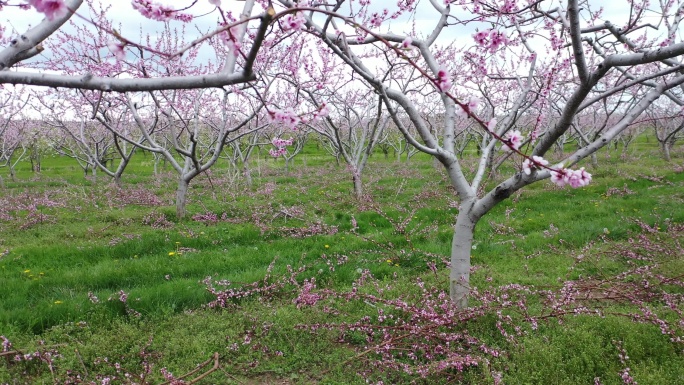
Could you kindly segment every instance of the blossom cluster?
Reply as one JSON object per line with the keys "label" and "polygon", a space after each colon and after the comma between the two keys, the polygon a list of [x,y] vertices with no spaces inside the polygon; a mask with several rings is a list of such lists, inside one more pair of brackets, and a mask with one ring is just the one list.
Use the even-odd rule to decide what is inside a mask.
{"label": "blossom cluster", "polygon": [[193,19],[192,15],[179,12],[156,2],[145,0],[132,0],[132,6],[142,15],[147,18],[158,21],[178,20],[184,22],[189,22]]}
{"label": "blossom cluster", "polygon": [[486,30],[480,31],[473,35],[475,42],[480,46],[492,53],[508,42],[508,40],[505,34],[496,30],[490,29]]}
{"label": "blossom cluster", "polygon": [[382,14],[378,13],[373,13],[369,21],[371,26],[375,27],[379,27],[387,16],[389,12],[388,9],[384,9]]}
{"label": "blossom cluster", "polygon": [[275,149],[270,149],[269,154],[273,157],[279,157],[285,155],[287,152],[286,146],[289,146],[293,144],[293,139],[289,139],[275,138],[272,141],[273,146],[277,148]]}
{"label": "blossom cluster", "polygon": [[306,22],[306,20],[302,13],[298,12],[294,14],[290,13],[284,16],[283,17],[280,24],[283,31],[298,30],[302,29]]}
{"label": "blossom cluster", "polygon": [[327,104],[323,103],[321,107],[316,111],[314,113],[313,117],[313,121],[317,121],[322,119],[328,116],[330,112]]}
{"label": "blossom cluster", "polygon": [[284,110],[273,109],[273,111],[269,111],[269,116],[272,122],[281,123],[287,127],[294,130],[301,121],[301,119],[292,108],[288,108]]}
{"label": "blossom cluster", "polygon": [[539,156],[532,156],[530,160],[529,158],[524,160],[522,165],[523,171],[525,174],[530,175],[533,169],[539,168],[539,166],[546,166],[550,163],[548,161]]}
{"label": "blossom cluster", "polygon": [[[551,182],[560,187],[568,185],[574,188],[577,188],[586,186],[592,181],[592,175],[586,171],[583,167],[578,170],[565,169],[562,165],[556,170],[551,171]],[[522,169],[525,174],[530,175],[533,170],[542,168],[547,166],[550,162],[539,156],[533,156],[524,160],[522,165]]]}
{"label": "blossom cluster", "polygon": [[559,187],[563,187],[569,185],[574,188],[584,187],[590,183],[592,179],[592,175],[584,170],[584,167],[578,170],[574,170],[566,169],[562,168],[557,171],[551,171],[551,181]]}
{"label": "blossom cluster", "polygon": [[[237,32],[236,26],[229,29],[219,34],[219,39],[222,41],[229,51],[237,52],[241,47],[240,43],[236,40]],[[221,23],[220,26],[225,27],[225,23]]]}

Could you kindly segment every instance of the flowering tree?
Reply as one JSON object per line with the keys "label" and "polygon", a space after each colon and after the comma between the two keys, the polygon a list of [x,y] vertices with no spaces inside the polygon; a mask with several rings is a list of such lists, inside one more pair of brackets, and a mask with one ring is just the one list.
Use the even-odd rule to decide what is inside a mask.
{"label": "flowering tree", "polygon": [[310,131],[306,129],[291,130],[277,124],[269,130],[263,133],[266,137],[270,137],[273,148],[269,149],[269,155],[274,158],[282,157],[285,161],[285,173],[289,175],[292,160],[299,154],[302,152],[307,141],[307,138]]}
{"label": "flowering tree", "polygon": [[[273,20],[273,10],[269,7],[259,15],[251,16],[255,4],[254,0],[245,1],[240,18],[231,20],[224,17],[224,23],[208,33],[172,51],[168,46],[166,50],[155,49],[144,43],[136,42],[118,32],[107,23],[102,22],[103,13],[95,13],[94,18],[80,16],[89,24],[95,27],[99,33],[108,37],[108,44],[90,52],[83,59],[101,55],[112,55],[121,62],[134,55],[138,58],[128,63],[132,65],[146,61],[174,61],[193,49],[222,33],[226,35],[226,40],[234,47],[222,58],[222,65],[213,67],[211,73],[191,74],[177,74],[169,73],[157,76],[143,76],[139,77],[123,76],[111,66],[106,73],[91,72],[81,68],[56,74],[46,72],[51,67],[43,65],[34,66],[38,71],[21,69],[14,71],[6,71],[11,68],[17,68],[19,64],[45,51],[43,42],[56,32],[80,10],[84,0],[28,0],[28,5],[21,3],[21,8],[31,8],[45,16],[40,23],[10,40],[10,45],[0,52],[0,84],[21,84],[93,90],[108,92],[115,91],[121,92],[218,87],[245,83],[255,79],[253,66],[268,26]],[[132,5],[143,17],[162,22],[173,20],[188,22],[194,18],[187,7],[177,10],[149,0],[133,0]],[[253,28],[249,42],[243,40],[250,20],[256,20],[259,24]],[[220,0],[208,1],[220,10]],[[14,5],[9,1],[0,1],[0,6]],[[74,56],[75,62],[81,58]]]}
{"label": "flowering tree", "polygon": [[253,183],[251,165],[251,156],[263,146],[270,145],[265,136],[259,130],[266,125],[259,126],[259,119],[251,120],[247,129],[251,134],[242,137],[236,140],[231,141],[227,151],[230,162],[236,170],[240,170],[248,187],[252,187]]}
{"label": "flowering tree", "polygon": [[[59,154],[73,158],[77,161],[87,177],[89,171],[94,177],[100,169],[118,184],[136,149],[122,138],[120,132],[130,137],[130,116],[127,112],[127,107],[115,98],[99,95],[93,99],[87,92],[76,90],[50,90],[43,92],[35,92],[35,100],[41,102],[34,107],[41,116],[43,123],[52,128],[50,133],[45,133],[50,146]],[[91,119],[99,116],[101,122]]]}
{"label": "flowering tree", "polygon": [[[14,179],[15,173],[14,168],[26,152],[25,147],[20,154],[16,154],[17,150],[22,148],[23,137],[28,122],[22,114],[22,111],[28,102],[29,98],[20,96],[15,89],[6,93],[0,101],[0,110],[2,113],[0,116],[0,167],[8,167],[11,179]],[[4,182],[0,174],[0,187],[4,187]]]}
{"label": "flowering tree", "polygon": [[[582,187],[591,181],[591,175],[583,169],[569,169],[623,134],[658,98],[665,97],[680,106],[684,103],[675,91],[684,84],[683,65],[684,46],[680,32],[684,2],[670,1],[651,4],[647,0],[626,1],[621,14],[608,14],[585,0],[547,1],[508,0],[400,2],[388,9],[386,2],[342,0],[330,4],[277,0],[278,12],[268,3],[259,15],[251,17],[256,1],[246,1],[239,20],[221,11],[221,25],[185,45],[177,47],[137,43],[104,25],[99,30],[113,38],[108,44],[109,54],[126,63],[126,77],[110,69],[103,73],[62,71],[61,75],[46,74],[44,65],[36,70],[0,71],[0,82],[105,91],[156,91],[154,107],[163,115],[169,128],[174,125],[190,132],[189,120],[163,101],[174,99],[159,90],[208,88],[240,84],[256,79],[255,63],[264,60],[260,72],[268,65],[293,66],[293,61],[265,60],[264,51],[287,44],[322,44],[380,97],[395,125],[411,145],[442,163],[461,201],[452,243],[450,291],[452,299],[463,308],[468,304],[470,257],[475,225],[493,207],[527,185],[547,178],[559,186]],[[7,69],[42,52],[42,41],[59,29],[79,7],[83,0],[31,0],[27,3],[46,16],[40,24],[12,40],[11,45],[0,52],[0,68]],[[599,136],[583,139],[575,151],[548,159],[550,150],[563,138],[570,138],[579,113],[600,104],[609,105],[619,119],[608,122]],[[204,42],[222,40],[221,65],[207,66],[198,72],[148,71],[148,62],[168,68]],[[472,120],[481,134],[480,153],[472,172],[464,168],[455,144],[459,118]],[[149,19],[189,21],[192,15],[146,0],[133,0],[133,8]],[[287,108],[269,110],[273,119],[293,128],[300,122],[299,111]],[[504,162],[517,170],[503,179],[491,180],[493,167]],[[301,82],[301,88],[316,89],[316,80]],[[620,98],[626,91],[633,100],[624,104]],[[432,25],[426,27],[424,16],[432,14]],[[132,113],[137,111],[133,98],[127,103]],[[425,116],[439,114],[440,120],[432,121]],[[208,0],[220,10],[221,1]],[[191,161],[198,172],[203,166]],[[267,39],[267,31],[273,31],[273,39]],[[175,147],[179,154],[189,148]]]}
{"label": "flowering tree", "polygon": [[684,134],[684,112],[681,107],[665,101],[662,103],[655,103],[648,112],[649,123],[652,125],[664,159],[669,162],[671,159],[671,151],[677,141],[681,139]]}
{"label": "flowering tree", "polygon": [[[605,15],[586,1],[571,0],[566,2],[479,1],[475,2],[454,1],[422,3],[401,2],[396,9],[374,9],[371,1],[349,2],[339,1],[334,7],[322,6],[307,8],[313,13],[296,13],[308,34],[314,35],[338,56],[380,96],[399,129],[413,146],[433,156],[443,164],[461,201],[452,244],[450,289],[452,300],[465,308],[469,291],[470,257],[475,225],[493,207],[527,185],[548,178],[558,186],[582,187],[591,181],[591,175],[582,168],[575,170],[569,168],[609,143],[628,128],[652,103],[663,95],[682,103],[671,91],[684,84],[683,66],[684,44],[678,34],[684,3],[663,2],[651,9],[647,2],[627,2],[625,15]],[[637,100],[619,107],[620,119],[604,129],[601,135],[551,163],[544,158],[557,141],[570,130],[579,112],[598,103],[617,104],[620,92],[628,88]],[[473,173],[464,170],[454,145],[456,122],[460,115],[475,121],[484,133],[480,158]],[[422,92],[402,90],[393,80],[393,68],[414,67],[422,76],[413,81],[423,83]],[[419,107],[427,100],[442,105],[444,120],[439,130],[431,130]],[[393,21],[402,19],[419,26],[415,16],[433,12],[433,24],[425,30],[408,34],[397,29]],[[508,157],[517,170],[503,180],[489,181],[489,171],[498,157]],[[559,94],[568,95],[554,116],[545,116],[548,98]],[[505,98],[487,99],[490,109],[484,109],[482,100],[488,95],[482,89],[506,89]],[[534,125],[523,128],[515,125],[524,113],[536,114]],[[371,64],[363,60],[371,52],[380,52],[385,59]],[[405,122],[398,118],[401,112],[407,116],[418,135],[413,135]],[[443,38],[465,30],[476,31],[460,38]],[[296,3],[283,0],[279,3],[286,7],[296,7]],[[619,18],[619,23],[610,22],[609,17]]]}
{"label": "flowering tree", "polygon": [[[232,85],[254,80],[253,68],[271,13],[266,11],[258,18],[262,23],[248,34],[248,21],[255,1],[245,2],[241,22],[221,13],[225,24],[191,42],[186,42],[186,28],[173,28],[165,22],[159,32],[139,36],[145,45],[135,43],[116,32],[108,15],[111,7],[98,8],[89,0],[90,23],[71,23],[77,34],[53,30],[56,38],[45,45],[52,55],[48,60],[31,62],[31,67],[69,74],[84,74],[79,85],[64,83],[55,85],[68,88],[79,88],[78,94],[62,91],[55,93],[43,106],[54,111],[56,104],[64,104],[76,97],[81,100],[72,104],[66,114],[62,105],[58,114],[53,114],[53,125],[68,133],[71,140],[60,142],[57,147],[84,161],[85,167],[97,165],[108,171],[102,161],[105,153],[111,149],[117,149],[121,161],[118,168],[107,172],[118,180],[136,147],[161,155],[179,175],[176,202],[178,217],[184,217],[187,191],[191,180],[214,165],[230,141],[228,135],[244,128],[263,105],[246,91]],[[144,16],[159,21],[189,21],[193,16],[147,1],[134,1],[132,6]],[[46,14],[43,24],[53,24],[69,15],[74,6],[53,14],[36,5],[35,9]],[[85,129],[87,118],[98,120],[100,133],[105,129],[110,133],[93,139],[94,131]],[[219,61],[198,58],[203,42]],[[42,81],[51,77],[44,74],[32,84],[50,85]],[[125,94],[104,94],[103,91],[119,91]],[[68,143],[78,145],[63,146]]]}
{"label": "flowering tree", "polygon": [[315,105],[322,106],[333,112],[323,119],[306,124],[313,130],[327,139],[327,143],[334,148],[334,153],[339,153],[344,160],[352,176],[353,190],[356,197],[361,198],[363,194],[362,174],[369,158],[380,139],[390,120],[389,115],[382,115],[383,105],[373,98],[367,91],[355,90],[344,92],[329,92],[325,102],[321,101],[322,97],[311,91],[308,92],[308,96]]}

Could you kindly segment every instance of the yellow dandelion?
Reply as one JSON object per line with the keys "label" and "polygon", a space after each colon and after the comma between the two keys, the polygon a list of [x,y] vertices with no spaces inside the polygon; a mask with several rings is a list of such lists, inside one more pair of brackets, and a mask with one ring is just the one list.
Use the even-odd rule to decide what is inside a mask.
{"label": "yellow dandelion", "polygon": [[326,244],[324,247],[327,248],[331,247],[330,246]]}
{"label": "yellow dandelion", "polygon": [[399,264],[396,264],[393,266],[398,267],[399,267]]}
{"label": "yellow dandelion", "polygon": [[29,273],[30,271],[30,269],[26,269],[25,271],[24,269],[24,273]]}
{"label": "yellow dandelion", "polygon": [[168,254],[169,256],[173,256],[177,253],[173,252],[169,252]]}
{"label": "yellow dandelion", "polygon": [[176,245],[178,245],[182,242],[175,242]]}
{"label": "yellow dandelion", "polygon": [[63,302],[59,300],[55,301],[54,300],[54,304],[62,304]]}
{"label": "yellow dandelion", "polygon": [[386,261],[386,262],[391,264],[393,262],[391,261],[393,260],[389,259],[387,260]]}

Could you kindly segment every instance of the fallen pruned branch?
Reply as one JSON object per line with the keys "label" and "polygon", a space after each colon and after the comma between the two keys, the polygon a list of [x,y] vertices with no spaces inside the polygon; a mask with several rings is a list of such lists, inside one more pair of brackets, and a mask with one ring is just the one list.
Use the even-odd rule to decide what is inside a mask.
{"label": "fallen pruned branch", "polygon": [[187,381],[182,381],[181,384],[191,385],[196,383],[206,377],[210,374],[219,369],[219,353],[215,351],[213,357],[204,362],[200,364],[193,370],[178,377],[171,378],[170,380],[165,382],[159,385],[167,385],[180,383],[177,381],[191,376],[201,371],[205,367],[212,363],[213,360],[214,365],[209,369],[203,373],[191,380]]}

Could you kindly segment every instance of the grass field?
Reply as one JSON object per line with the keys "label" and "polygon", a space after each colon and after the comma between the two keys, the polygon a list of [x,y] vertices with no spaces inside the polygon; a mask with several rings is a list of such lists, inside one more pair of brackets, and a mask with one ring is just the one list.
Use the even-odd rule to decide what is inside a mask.
{"label": "grass field", "polygon": [[[41,174],[34,174],[23,164],[14,182],[6,177],[0,200],[0,333],[6,338],[0,370],[0,384],[70,383],[137,383],[160,384],[198,368],[185,381],[209,373],[199,384],[325,384],[386,383],[624,384],[631,377],[640,384],[684,384],[683,282],[684,268],[684,155],[680,146],[671,163],[662,162],[653,143],[641,142],[624,155],[614,151],[600,154],[592,185],[581,189],[559,189],[546,182],[533,185],[498,206],[477,225],[473,255],[472,283],[477,289],[472,313],[450,314],[438,292],[447,288],[447,267],[457,203],[443,173],[429,158],[419,156],[399,164],[375,154],[364,178],[367,200],[353,199],[350,175],[332,160],[309,148],[286,176],[282,163],[262,159],[254,163],[255,186],[249,188],[220,167],[192,182],[187,219],[177,220],[173,203],[175,183],[173,174],[152,175],[148,157],[137,155],[119,188],[104,177],[85,179],[78,168],[66,158],[45,158]],[[432,363],[449,361],[445,370]]]}

